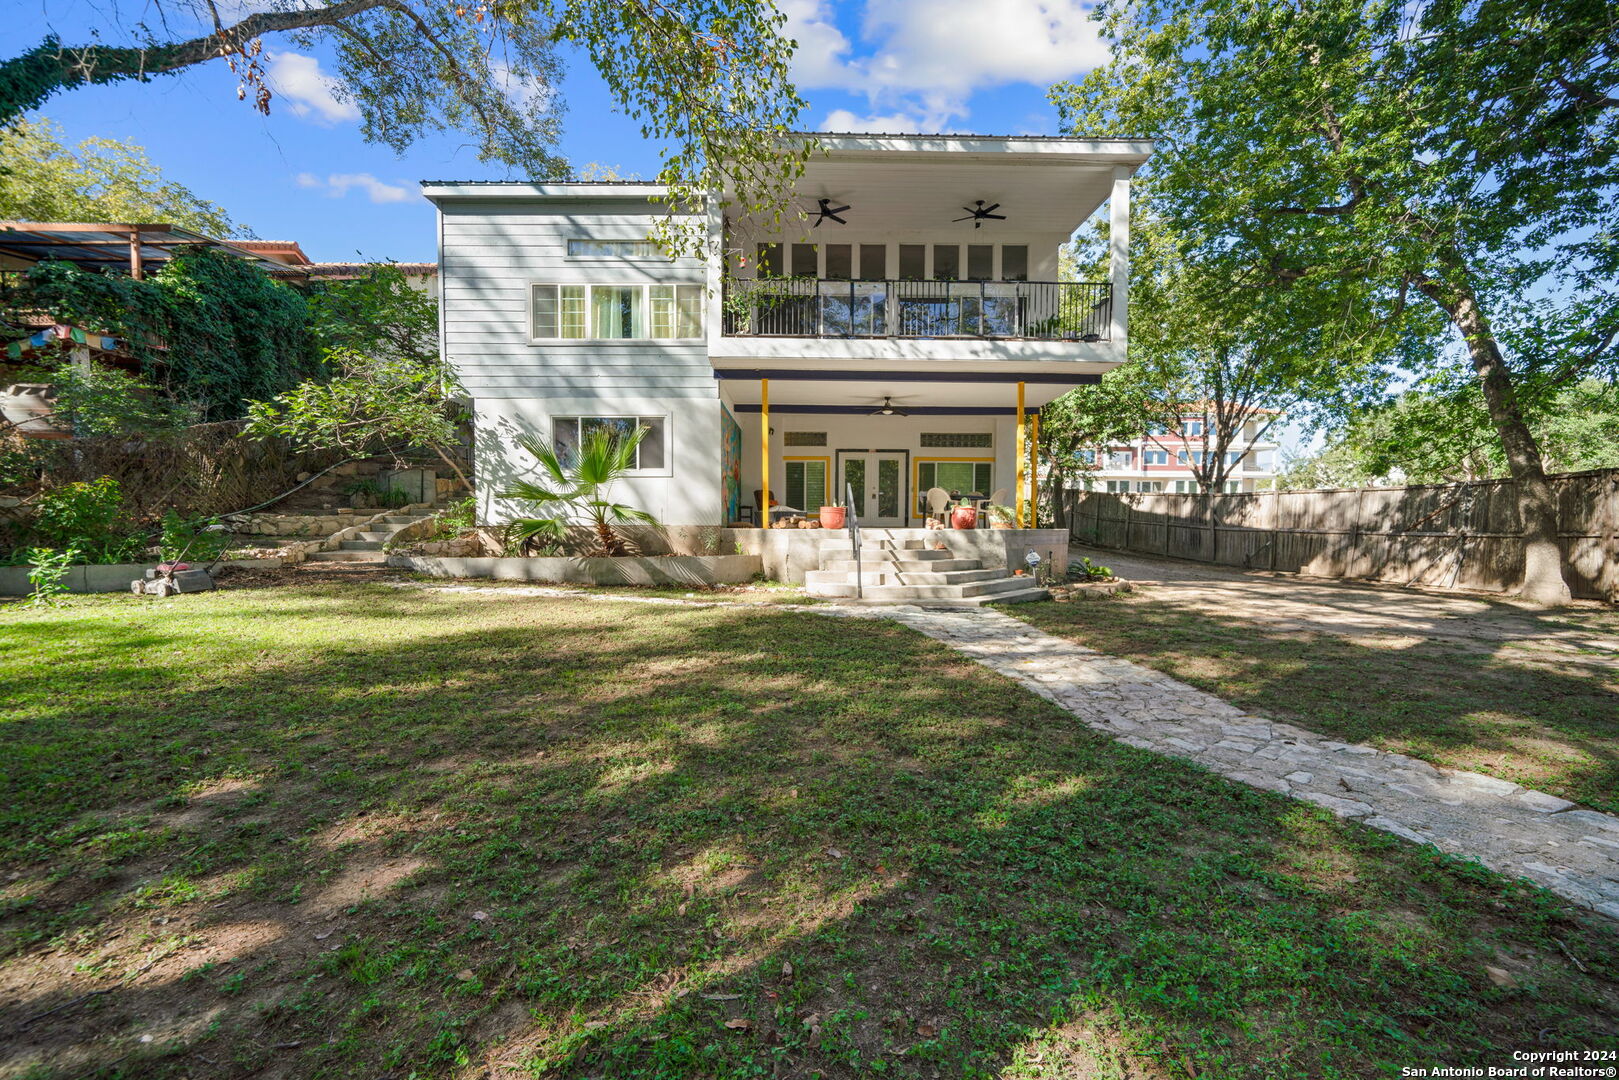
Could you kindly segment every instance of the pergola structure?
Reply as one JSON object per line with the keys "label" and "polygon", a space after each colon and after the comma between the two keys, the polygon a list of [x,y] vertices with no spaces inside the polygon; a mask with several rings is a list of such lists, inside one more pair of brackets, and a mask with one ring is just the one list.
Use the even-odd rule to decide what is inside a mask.
{"label": "pergola structure", "polygon": [[180,247],[202,246],[238,257],[270,269],[283,265],[259,252],[170,224],[0,221],[0,269],[16,270],[48,258],[61,259],[84,267],[125,269],[136,280],[144,278],[146,266],[168,261]]}

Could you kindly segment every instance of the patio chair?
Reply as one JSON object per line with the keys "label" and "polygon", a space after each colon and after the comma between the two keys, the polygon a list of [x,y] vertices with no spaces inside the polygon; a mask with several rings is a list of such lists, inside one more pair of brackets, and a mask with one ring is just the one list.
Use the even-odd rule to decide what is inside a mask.
{"label": "patio chair", "polygon": [[942,518],[947,514],[951,500],[948,492],[944,489],[935,486],[927,490],[925,497],[930,517],[937,518]]}
{"label": "patio chair", "polygon": [[[1003,487],[994,490],[984,504],[1004,505],[1010,489]],[[978,523],[978,528],[985,528],[989,527],[988,515],[983,511],[981,505]]]}

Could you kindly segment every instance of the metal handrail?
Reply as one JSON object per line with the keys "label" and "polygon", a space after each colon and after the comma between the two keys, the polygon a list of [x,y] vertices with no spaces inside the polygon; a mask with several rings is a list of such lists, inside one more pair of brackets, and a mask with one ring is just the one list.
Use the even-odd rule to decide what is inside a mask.
{"label": "metal handrail", "polygon": [[723,333],[727,336],[777,336],[831,338],[978,338],[1097,342],[1109,339],[1112,314],[1111,284],[1104,282],[979,281],[908,279],[859,280],[798,277],[727,278],[723,284]]}
{"label": "metal handrail", "polygon": [[853,557],[856,567],[855,575],[856,599],[863,599],[863,579],[860,554],[861,547],[860,534],[852,484],[846,481],[846,525],[849,532]]}

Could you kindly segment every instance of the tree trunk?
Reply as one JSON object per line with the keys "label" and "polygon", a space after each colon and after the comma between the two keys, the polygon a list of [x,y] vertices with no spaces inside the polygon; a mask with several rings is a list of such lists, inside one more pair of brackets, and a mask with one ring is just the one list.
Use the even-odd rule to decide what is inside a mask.
{"label": "tree trunk", "polygon": [[1558,511],[1556,497],[1546,476],[1539,447],[1523,416],[1508,369],[1490,324],[1474,297],[1464,289],[1430,278],[1419,283],[1423,293],[1444,309],[1464,339],[1492,421],[1499,438],[1516,488],[1524,551],[1524,577],[1520,596],[1531,602],[1550,605],[1568,603],[1572,596],[1563,574],[1563,558],[1557,535]]}

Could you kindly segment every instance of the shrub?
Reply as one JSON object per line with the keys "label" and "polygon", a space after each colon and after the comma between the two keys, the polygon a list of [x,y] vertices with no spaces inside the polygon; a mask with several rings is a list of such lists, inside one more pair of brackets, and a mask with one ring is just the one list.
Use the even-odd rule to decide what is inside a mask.
{"label": "shrub", "polygon": [[39,499],[33,530],[46,546],[61,549],[76,548],[85,561],[95,563],[118,563],[138,558],[145,548],[145,537],[136,533],[123,522],[123,496],[119,483],[113,477],[102,477],[96,480],[66,484],[46,492]]}
{"label": "shrub", "polygon": [[210,518],[191,520],[184,519],[172,508],[163,515],[160,545],[162,557],[166,562],[184,558],[198,562],[211,562],[223,555],[230,545],[231,539],[228,533],[205,531],[218,520]]}
{"label": "shrub", "polygon": [[82,556],[78,549],[71,546],[63,550],[42,547],[30,549],[27,553],[27,561],[30,568],[27,580],[35,587],[30,596],[30,606],[40,606],[54,604],[57,598],[67,591],[64,580],[71,567],[82,560]]}

